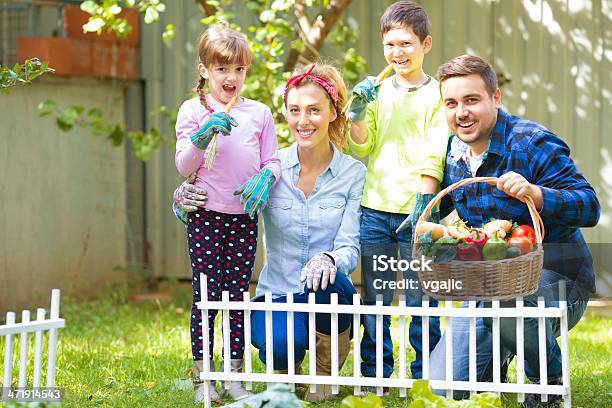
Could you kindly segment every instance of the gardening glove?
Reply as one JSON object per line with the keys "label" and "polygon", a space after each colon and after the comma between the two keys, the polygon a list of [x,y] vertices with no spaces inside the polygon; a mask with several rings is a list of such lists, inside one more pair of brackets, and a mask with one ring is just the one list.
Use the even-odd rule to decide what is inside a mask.
{"label": "gardening glove", "polygon": [[380,85],[376,85],[376,77],[372,76],[369,76],[357,84],[355,86],[352,91],[350,107],[349,107],[347,115],[348,119],[352,121],[360,121],[364,119],[366,110],[368,104],[376,99],[378,95],[378,89]]}
{"label": "gardening glove", "polygon": [[313,256],[302,269],[300,279],[302,283],[306,282],[307,288],[317,292],[319,285],[323,291],[326,289],[329,283],[334,284],[337,271],[333,258],[326,253],[320,252]]}
{"label": "gardening glove", "polygon": [[251,219],[255,218],[267,204],[270,189],[275,180],[272,171],[267,168],[263,168],[235,191],[233,195],[240,195],[240,200],[244,207],[245,213],[248,213]]}
{"label": "gardening glove", "polygon": [[213,112],[208,118],[208,119],[204,125],[198,132],[191,136],[192,143],[198,148],[202,150],[206,149],[212,139],[213,136],[219,132],[226,136],[230,134],[232,126],[236,128],[237,124],[235,119],[223,112]]}
{"label": "gardening glove", "polygon": [[195,181],[195,175],[193,174],[174,191],[172,208],[176,218],[186,225],[187,223],[187,213],[196,211],[200,207],[204,207],[207,200],[206,190],[197,187],[193,184]]}
{"label": "gardening glove", "polygon": [[[396,233],[398,233],[410,227],[412,232],[414,242],[414,235],[417,223],[422,214],[429,203],[435,196],[435,194],[425,194],[417,193],[416,198],[415,206],[411,214],[403,221],[401,225],[397,228]],[[427,221],[439,223],[440,217],[439,211],[434,208],[427,217]]]}

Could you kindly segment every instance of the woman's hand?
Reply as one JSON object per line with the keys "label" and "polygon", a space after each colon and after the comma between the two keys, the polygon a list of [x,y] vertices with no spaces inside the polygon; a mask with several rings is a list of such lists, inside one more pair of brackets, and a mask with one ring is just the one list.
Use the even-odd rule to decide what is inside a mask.
{"label": "woman's hand", "polygon": [[195,182],[195,175],[191,175],[188,179],[183,182],[174,192],[173,197],[174,201],[180,209],[186,212],[193,212],[205,206],[207,199],[207,190],[196,187],[193,183]]}
{"label": "woman's hand", "polygon": [[306,282],[307,288],[317,292],[319,285],[323,291],[326,289],[329,283],[334,284],[337,271],[337,269],[331,256],[324,253],[316,253],[306,264],[302,269],[300,278],[302,283]]}
{"label": "woman's hand", "polygon": [[188,218],[187,214],[198,210],[198,208],[202,208],[205,206],[207,199],[207,193],[205,189],[198,188],[193,184],[195,181],[195,175],[193,174],[174,191],[172,209],[176,218],[184,224],[187,225]]}

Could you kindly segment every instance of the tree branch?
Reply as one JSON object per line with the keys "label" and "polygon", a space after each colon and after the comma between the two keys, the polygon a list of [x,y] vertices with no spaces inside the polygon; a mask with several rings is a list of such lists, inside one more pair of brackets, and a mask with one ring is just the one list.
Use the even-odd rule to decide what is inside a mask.
{"label": "tree branch", "polygon": [[[331,0],[329,4],[315,20],[314,24],[310,28],[303,36],[305,47],[304,51],[301,53],[294,49],[291,50],[288,56],[284,67],[286,71],[293,71],[298,60],[304,60],[312,62],[316,59],[323,44],[328,35],[339,20],[343,12],[350,4],[352,0]],[[299,19],[298,3],[303,7],[302,1],[296,1],[296,15]],[[305,18],[305,8],[300,11],[303,12]],[[303,30],[301,22],[299,27]]]}
{"label": "tree branch", "polygon": [[216,12],[216,7],[215,7],[211,5],[205,0],[194,0],[202,12],[206,14],[208,16],[214,15]]}
{"label": "tree branch", "polygon": [[299,27],[303,35],[304,39],[311,30],[311,24],[306,14],[306,8],[303,0],[296,0],[294,8],[294,12],[296,16]]}

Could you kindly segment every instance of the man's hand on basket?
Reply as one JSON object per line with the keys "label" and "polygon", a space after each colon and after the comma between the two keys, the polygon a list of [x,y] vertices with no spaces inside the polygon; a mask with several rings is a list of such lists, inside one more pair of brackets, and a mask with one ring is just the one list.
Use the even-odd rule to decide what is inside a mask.
{"label": "man's hand on basket", "polygon": [[[425,210],[430,201],[435,197],[435,194],[425,194],[417,193],[416,198],[415,206],[411,214],[403,221],[401,225],[397,228],[396,233],[400,232],[409,228],[410,226],[414,242],[414,235],[416,227],[418,220],[421,216]],[[427,221],[439,223],[440,219],[440,215],[438,211],[434,208],[427,217]]]}
{"label": "man's hand on basket", "polygon": [[187,225],[187,213],[196,211],[205,206],[207,199],[207,190],[199,188],[194,185],[195,179],[195,175],[193,174],[174,191],[173,198],[173,211],[177,219]]}
{"label": "man's hand on basket", "polygon": [[323,290],[327,289],[328,283],[334,284],[337,271],[335,264],[331,256],[321,252],[313,256],[302,269],[300,279],[302,283],[306,282],[307,288],[317,292],[319,287]]}
{"label": "man's hand on basket", "polygon": [[530,196],[533,200],[538,210],[542,208],[543,203],[542,190],[536,185],[531,183],[520,174],[511,171],[499,177],[496,187],[510,196],[518,199],[524,201],[526,196]]}

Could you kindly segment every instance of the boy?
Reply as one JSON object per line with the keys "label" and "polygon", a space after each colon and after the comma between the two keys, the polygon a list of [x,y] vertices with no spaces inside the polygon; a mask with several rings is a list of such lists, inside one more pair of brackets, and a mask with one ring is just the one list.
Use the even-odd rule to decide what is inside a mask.
{"label": "boy", "polygon": [[[437,81],[423,72],[423,60],[432,45],[427,14],[422,7],[409,1],[399,1],[388,7],[381,18],[380,26],[385,58],[388,64],[393,64],[396,74],[378,84],[370,77],[357,84],[353,90],[354,98],[347,115],[352,122],[349,141],[350,151],[360,157],[370,156],[363,194],[361,227],[362,272],[365,304],[374,304],[377,293],[382,295],[383,305],[390,305],[394,291],[383,285],[385,281],[397,280],[396,272],[383,261],[397,260],[398,248],[401,259],[411,259],[412,228],[396,233],[403,220],[410,214],[413,227],[427,204],[434,196],[442,179],[444,162],[449,133],[445,122]],[[376,339],[376,315],[364,315],[364,336],[361,344],[362,374],[367,377],[376,377],[376,341],[383,341],[383,377],[390,377],[394,366],[393,346],[390,334],[390,316],[383,317],[383,339]],[[420,317],[413,317],[409,328],[409,341],[417,354],[411,365],[412,378],[422,378],[422,329]],[[413,279],[415,284],[406,290],[407,306],[420,306],[422,297],[416,271],[404,271],[398,278]],[[439,318],[430,318],[429,349],[433,349],[440,337]],[[431,306],[438,306],[433,300]]]}

